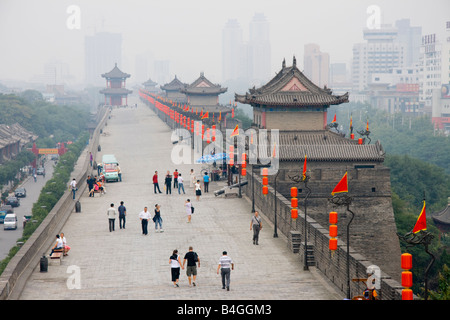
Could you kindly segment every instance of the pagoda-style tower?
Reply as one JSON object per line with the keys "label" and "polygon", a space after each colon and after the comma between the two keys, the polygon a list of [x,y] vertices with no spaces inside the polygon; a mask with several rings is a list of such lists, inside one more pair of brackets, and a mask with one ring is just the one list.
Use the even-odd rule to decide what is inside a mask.
{"label": "pagoda-style tower", "polygon": [[[130,74],[124,73],[118,68],[116,63],[114,68],[110,72],[100,75],[106,79],[106,88],[101,90],[100,93],[105,95],[105,105],[120,106],[127,105],[127,96],[132,93],[132,90],[126,89],[126,79],[130,77]],[[125,98],[125,102],[124,104],[123,98]]]}
{"label": "pagoda-style tower", "polygon": [[219,84],[214,84],[205,77],[202,71],[199,78],[192,83],[180,91],[186,94],[188,104],[195,107],[204,107],[206,112],[208,107],[212,109],[219,107],[219,94],[225,93],[227,90],[227,88],[222,88]]}
{"label": "pagoda-style tower", "polygon": [[157,90],[156,86],[158,84],[150,79],[143,83],[144,87],[144,88],[147,92],[154,93],[158,92],[158,88]]}
{"label": "pagoda-style tower", "polygon": [[327,110],[330,106],[348,102],[348,93],[341,96],[332,95],[331,90],[326,88],[320,88],[307,78],[296,66],[296,60],[294,56],[293,66],[287,68],[283,59],[282,69],[273,79],[263,86],[257,89],[249,89],[249,92],[244,95],[235,94],[235,101],[253,106],[254,123],[258,128],[267,129],[274,129],[283,128],[283,130],[324,130],[327,124]]}
{"label": "pagoda-style tower", "polygon": [[165,91],[166,92],[165,97],[173,101],[180,102],[186,102],[186,97],[181,91],[186,85],[187,84],[181,82],[177,77],[175,74],[175,77],[171,82],[164,85],[160,86],[161,90]]}
{"label": "pagoda-style tower", "polygon": [[[287,67],[284,60],[281,69],[274,78],[260,88],[253,88],[243,95],[235,94],[235,101],[251,105],[253,109],[254,117],[252,128],[258,133],[258,141],[254,136],[254,142],[248,142],[249,150],[257,148],[259,154],[275,155],[279,164],[276,175],[269,176],[269,184],[274,187],[276,178],[277,192],[289,200],[291,187],[298,187],[299,199],[304,199],[307,193],[304,183],[300,182],[295,177],[301,175],[305,157],[307,158],[308,187],[311,191],[308,201],[307,215],[324,228],[329,226],[328,213],[336,210],[329,201],[333,189],[345,173],[348,172],[348,195],[353,198],[351,209],[356,213],[351,229],[351,247],[391,276],[395,278],[400,274],[400,248],[391,200],[390,171],[383,165],[385,153],[379,141],[371,144],[361,143],[329,129],[327,125],[327,109],[332,105],[337,105],[348,102],[348,93],[341,95],[333,95],[330,89],[317,87],[298,69],[294,58],[292,66]],[[255,198],[256,204],[270,219],[274,221],[274,207],[267,207],[271,203],[260,199],[265,199],[260,190]],[[288,236],[291,230],[298,231],[303,234],[303,230],[296,230],[284,212],[277,220],[280,229]],[[246,193],[251,196],[253,183],[256,191],[261,189],[259,180],[247,174],[249,182],[246,187]],[[340,219],[345,225],[349,220],[349,215],[341,211]],[[338,238],[346,240],[345,228],[340,228]],[[263,129],[267,129],[267,139],[261,139],[261,134]],[[253,172],[251,163],[247,172]],[[271,137],[278,139],[273,144]]]}

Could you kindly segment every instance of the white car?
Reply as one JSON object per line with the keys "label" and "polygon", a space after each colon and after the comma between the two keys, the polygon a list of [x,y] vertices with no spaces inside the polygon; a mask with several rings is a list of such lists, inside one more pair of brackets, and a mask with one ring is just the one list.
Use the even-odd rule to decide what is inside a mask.
{"label": "white car", "polygon": [[17,229],[17,218],[16,214],[12,213],[13,214],[8,214],[5,216],[4,223],[4,230],[11,229]]}

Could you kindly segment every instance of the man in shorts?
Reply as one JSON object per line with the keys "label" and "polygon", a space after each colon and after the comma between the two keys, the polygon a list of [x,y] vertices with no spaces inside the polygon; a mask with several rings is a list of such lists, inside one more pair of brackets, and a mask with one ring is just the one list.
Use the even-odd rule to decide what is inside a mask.
{"label": "man in shorts", "polygon": [[191,275],[193,278],[193,286],[196,286],[196,282],[195,284],[197,273],[197,264],[195,263],[198,263],[198,267],[200,267],[200,260],[198,257],[197,253],[193,251],[193,247],[191,245],[189,248],[189,252],[186,253],[184,258],[183,265],[183,269],[187,261],[186,275],[188,276],[189,286],[191,286]]}

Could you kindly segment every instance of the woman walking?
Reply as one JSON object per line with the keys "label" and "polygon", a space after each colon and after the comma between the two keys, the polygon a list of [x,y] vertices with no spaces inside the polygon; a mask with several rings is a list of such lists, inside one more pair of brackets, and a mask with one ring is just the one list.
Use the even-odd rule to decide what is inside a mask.
{"label": "woman walking", "polygon": [[185,202],[185,207],[186,213],[188,220],[187,222],[189,223],[191,222],[192,210],[192,205],[189,198]]}
{"label": "woman walking", "polygon": [[197,182],[195,184],[195,190],[197,201],[200,201],[200,197],[202,193],[201,189],[201,185],[199,180],[197,180]]}
{"label": "woman walking", "polygon": [[160,230],[159,232],[163,232],[162,227],[162,219],[160,213],[160,205],[156,204],[155,207],[155,214],[153,218],[153,220],[155,224],[155,232],[158,232],[158,224],[159,224]]}
{"label": "woman walking", "polygon": [[178,254],[178,250],[175,249],[169,259],[169,263],[171,266],[171,276],[174,287],[179,287],[178,282],[179,282],[180,268],[184,269],[184,268],[181,263],[180,258]]}

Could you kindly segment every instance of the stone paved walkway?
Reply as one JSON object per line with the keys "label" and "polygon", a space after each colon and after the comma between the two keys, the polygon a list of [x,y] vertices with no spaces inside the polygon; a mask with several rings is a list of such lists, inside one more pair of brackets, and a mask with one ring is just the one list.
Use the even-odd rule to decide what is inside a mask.
{"label": "stone paved walkway", "polygon": [[[251,206],[248,199],[215,197],[213,191],[224,186],[219,182],[211,182],[210,192],[203,195],[200,201],[195,200],[194,192],[187,181],[191,167],[198,173],[202,169],[201,165],[195,164],[174,165],[171,159],[173,145],[170,141],[171,131],[150,109],[132,97],[129,104],[139,103],[137,109],[123,108],[114,110],[100,139],[101,151],[96,158],[99,163],[103,154],[115,154],[123,173],[123,182],[106,184],[107,194],[89,199],[86,192],[81,199],[81,213],[73,212],[63,230],[72,249],[59,266],[49,265],[48,272],[42,274],[37,265],[19,299],[103,299],[177,299],[214,300],[225,299],[288,300],[292,299],[309,300],[333,300],[342,298],[314,267],[309,271],[304,271],[298,257],[289,251],[285,237],[273,238],[273,228],[265,219],[259,246],[253,245],[250,228]],[[176,248],[183,258],[189,246],[193,246],[201,260],[196,287],[189,287],[185,270],[181,271],[180,288],[174,288],[170,276],[169,257]],[[160,187],[163,192],[163,178],[168,169],[172,172],[177,168],[185,178],[186,196],[173,190],[171,195],[153,193],[152,177],[155,170],[159,172]],[[152,214],[156,203],[160,204],[164,233],[155,233],[153,221],[149,223],[149,236],[142,236],[138,214],[146,205]],[[221,289],[221,278],[216,273],[219,258],[224,249],[234,261],[235,269],[231,275],[231,288],[229,292]],[[127,211],[126,229],[120,230],[117,218],[115,232],[109,232],[106,211],[112,202],[118,208],[120,201],[124,201]],[[196,208],[191,223],[187,223],[184,211],[184,202],[189,197]]]}

